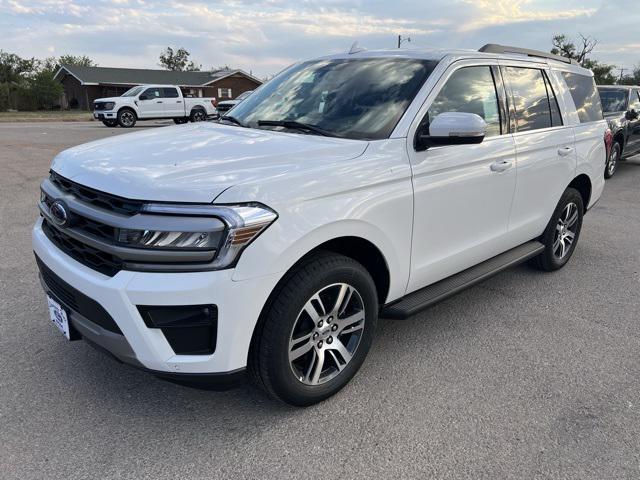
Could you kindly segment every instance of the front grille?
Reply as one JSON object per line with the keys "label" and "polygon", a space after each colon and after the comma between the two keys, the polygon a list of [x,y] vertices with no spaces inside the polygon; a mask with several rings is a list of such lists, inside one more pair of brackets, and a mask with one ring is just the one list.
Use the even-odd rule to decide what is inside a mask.
{"label": "front grille", "polygon": [[219,105],[216,107],[219,112],[225,112],[229,111],[232,107],[232,105]]}
{"label": "front grille", "polygon": [[89,246],[65,234],[56,228],[50,225],[47,220],[43,220],[42,228],[47,238],[61,250],[75,260],[84,265],[108,276],[113,276],[122,269],[122,261],[107,253]]}
{"label": "front grille", "polygon": [[65,193],[71,194],[78,198],[78,200],[82,201],[98,208],[122,214],[131,216],[140,212],[143,205],[142,201],[131,200],[102,192],[78,184],[59,175],[52,171],[50,174],[50,180],[60,189]]}
{"label": "front grille", "polygon": [[41,261],[41,260],[36,254],[36,260],[42,280],[48,292],[59,302],[68,309],[80,315],[90,321],[111,332],[122,335],[122,332],[116,323],[106,310],[97,302],[79,291],[67,283],[59,277]]}

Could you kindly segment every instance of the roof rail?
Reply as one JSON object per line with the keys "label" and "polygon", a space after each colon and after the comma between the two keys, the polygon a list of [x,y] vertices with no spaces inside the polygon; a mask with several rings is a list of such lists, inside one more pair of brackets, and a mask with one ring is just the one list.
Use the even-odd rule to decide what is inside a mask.
{"label": "roof rail", "polygon": [[510,46],[506,46],[497,44],[487,44],[479,49],[479,52],[505,54],[517,54],[554,60],[569,64],[579,65],[576,60],[561,56],[536,50]]}

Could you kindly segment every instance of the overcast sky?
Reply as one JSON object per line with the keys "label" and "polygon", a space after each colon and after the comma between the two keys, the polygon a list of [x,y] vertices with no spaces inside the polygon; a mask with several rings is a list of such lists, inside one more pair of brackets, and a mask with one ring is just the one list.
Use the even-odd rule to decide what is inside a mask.
{"label": "overcast sky", "polygon": [[218,1],[84,0],[0,0],[0,49],[29,57],[57,56],[63,54],[88,55],[102,66],[156,68],[160,51],[166,46],[185,47],[205,69],[227,65],[251,71],[259,77],[275,73],[295,61],[324,54],[347,50],[355,39],[368,48],[394,48],[399,34],[411,37],[412,43],[407,47],[478,48],[486,43],[501,43],[548,50],[553,33],[565,33],[574,37],[580,32],[600,40],[592,56],[598,60],[628,68],[640,63],[640,0],[323,0],[222,0]]}

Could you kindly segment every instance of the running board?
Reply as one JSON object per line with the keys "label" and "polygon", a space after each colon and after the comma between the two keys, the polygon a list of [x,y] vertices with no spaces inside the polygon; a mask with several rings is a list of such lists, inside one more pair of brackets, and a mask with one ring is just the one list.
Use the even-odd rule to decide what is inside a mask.
{"label": "running board", "polygon": [[384,306],[380,313],[380,318],[399,319],[406,319],[424,309],[488,278],[506,269],[524,262],[534,257],[543,251],[545,246],[537,241],[530,241],[450,277],[411,293],[396,301]]}

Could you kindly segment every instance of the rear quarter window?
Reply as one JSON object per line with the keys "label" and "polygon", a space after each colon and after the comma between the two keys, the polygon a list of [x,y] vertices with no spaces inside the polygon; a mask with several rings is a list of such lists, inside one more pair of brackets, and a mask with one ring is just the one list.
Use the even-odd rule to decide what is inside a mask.
{"label": "rear quarter window", "polygon": [[569,72],[561,72],[572,96],[581,123],[598,121],[604,119],[603,115],[600,97],[596,88],[593,77]]}

